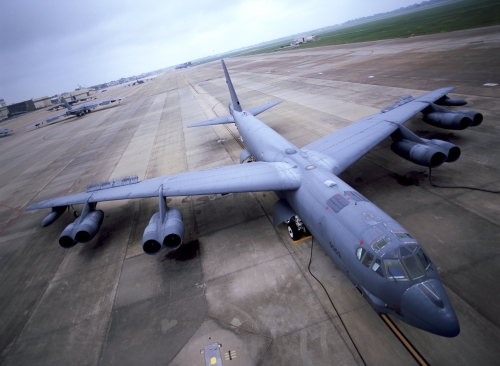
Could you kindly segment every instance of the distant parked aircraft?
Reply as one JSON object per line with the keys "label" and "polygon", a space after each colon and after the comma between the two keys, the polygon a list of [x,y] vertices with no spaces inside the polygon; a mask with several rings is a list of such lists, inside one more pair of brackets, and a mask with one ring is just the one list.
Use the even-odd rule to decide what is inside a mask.
{"label": "distant parked aircraft", "polygon": [[106,105],[123,99],[126,97],[118,97],[116,98],[89,102],[73,107],[63,98],[62,98],[65,108],[67,108],[67,111],[57,114],[51,117],[27,126],[26,129],[33,127],[39,127],[45,123],[54,121],[58,119],[63,116],[75,115],[79,117],[91,112],[92,109],[94,109],[98,106]]}

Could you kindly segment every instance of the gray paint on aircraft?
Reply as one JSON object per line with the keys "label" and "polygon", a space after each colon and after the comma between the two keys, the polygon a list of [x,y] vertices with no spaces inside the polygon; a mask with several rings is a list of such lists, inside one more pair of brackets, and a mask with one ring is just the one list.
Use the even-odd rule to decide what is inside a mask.
{"label": "gray paint on aircraft", "polygon": [[[406,159],[420,165],[430,166],[457,147],[444,141],[420,139],[401,125],[421,111],[426,121],[444,117],[440,127],[454,129],[447,121],[466,119],[464,123],[475,126],[477,114],[471,111],[448,111],[434,107],[434,102],[444,105],[462,105],[466,102],[445,96],[454,89],[450,87],[438,89],[416,98],[409,96],[398,100],[396,104],[320,139],[300,149],[254,116],[276,105],[279,101],[246,110],[241,107],[223,60],[222,64],[232,101],[229,105],[230,115],[194,124],[189,127],[235,123],[246,147],[239,162],[251,156],[254,162],[183,173],[115,186],[103,184],[104,189],[98,189],[43,201],[29,206],[27,210],[53,208],[43,223],[49,226],[65,207],[76,204],[86,204],[81,216],[93,214],[97,202],[135,198],[159,197],[159,212],[152,217],[143,235],[143,248],[147,254],[156,254],[163,248],[171,249],[180,246],[184,229],[182,218],[176,209],[167,209],[164,200],[166,196],[183,196],[275,190],[281,198],[275,205],[273,220],[275,225],[285,222],[293,239],[311,233],[332,260],[355,285],[375,311],[392,315],[411,325],[442,336],[455,337],[460,331],[458,320],[440,279],[437,269],[411,234],[392,218],[337,176],[387,137],[391,135],[396,146],[393,150]],[[95,235],[101,224],[99,220],[80,217],[64,231],[69,233],[61,245],[75,245],[81,237],[90,237],[81,233],[84,221],[89,234]],[[435,113],[451,115],[436,117]]]}

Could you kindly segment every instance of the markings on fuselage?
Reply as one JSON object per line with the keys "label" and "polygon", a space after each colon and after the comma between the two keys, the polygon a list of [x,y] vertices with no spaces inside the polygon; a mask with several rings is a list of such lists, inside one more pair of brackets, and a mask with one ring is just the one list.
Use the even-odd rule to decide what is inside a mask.
{"label": "markings on fuselage", "polygon": [[340,253],[334,245],[330,242],[329,245],[336,255],[340,258],[341,258],[341,254]]}
{"label": "markings on fuselage", "polygon": [[381,314],[380,316],[382,319],[390,329],[417,362],[420,365],[424,366],[429,366],[429,364],[404,335],[399,329],[386,314]]}

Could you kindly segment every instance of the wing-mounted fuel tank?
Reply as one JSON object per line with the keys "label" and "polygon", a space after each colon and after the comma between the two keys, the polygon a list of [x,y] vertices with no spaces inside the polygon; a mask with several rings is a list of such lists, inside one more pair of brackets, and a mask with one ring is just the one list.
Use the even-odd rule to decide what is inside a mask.
{"label": "wing-mounted fuel tank", "polygon": [[[79,243],[86,243],[92,240],[98,232],[103,222],[104,214],[102,210],[96,210],[96,203],[89,203],[88,200],[85,204],[80,216],[72,223],[67,226],[60,235],[59,242],[60,245],[65,248],[70,248]],[[48,219],[54,212],[54,208],[53,211],[44,221]]]}
{"label": "wing-mounted fuel tank", "polygon": [[445,162],[455,162],[460,156],[461,152],[459,147],[451,143],[436,139],[430,140],[421,138],[400,124],[397,130],[391,135],[393,142],[391,146],[391,150],[403,158],[416,164],[433,168],[439,167],[441,165]]}
{"label": "wing-mounted fuel tank", "polygon": [[[483,117],[481,113],[469,110],[462,110],[452,111],[435,104],[431,103],[421,112],[424,114],[423,119],[426,122],[436,127],[454,130],[462,130],[467,128],[470,126],[477,126],[482,123]],[[464,100],[447,98],[440,103],[449,103],[443,105],[462,105],[466,103]],[[465,103],[459,104],[464,101]]]}
{"label": "wing-mounted fuel tank", "polygon": [[166,205],[165,199],[162,194],[162,186],[160,186],[159,193],[159,212],[155,213],[150,220],[149,224],[145,229],[142,240],[142,244],[144,252],[151,255],[157,254],[163,247],[173,251],[181,246],[184,234],[184,225],[182,219],[182,215],[180,211],[176,209],[168,209]]}

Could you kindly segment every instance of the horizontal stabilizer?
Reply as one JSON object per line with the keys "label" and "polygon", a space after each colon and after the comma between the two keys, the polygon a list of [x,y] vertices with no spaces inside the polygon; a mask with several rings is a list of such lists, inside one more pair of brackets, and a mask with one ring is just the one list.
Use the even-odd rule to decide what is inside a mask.
{"label": "horizontal stabilizer", "polygon": [[231,123],[235,123],[234,119],[232,115],[227,115],[225,116],[219,117],[209,120],[188,125],[187,127],[196,127],[213,125]]}
{"label": "horizontal stabilizer", "polygon": [[273,107],[282,102],[282,100],[278,100],[266,104],[248,109],[247,108],[247,112],[249,112],[254,116],[255,116]]}
{"label": "horizontal stabilizer", "polygon": [[[191,124],[186,127],[196,127],[213,125],[230,123],[234,123],[235,121],[232,115],[227,115],[219,117],[213,119],[192,124]],[[276,101],[272,102],[259,106],[245,110],[255,116],[269,109],[282,102],[280,99]]]}

